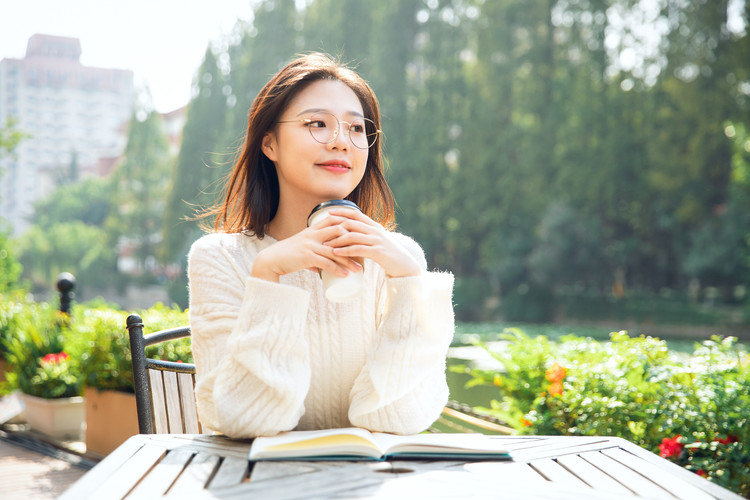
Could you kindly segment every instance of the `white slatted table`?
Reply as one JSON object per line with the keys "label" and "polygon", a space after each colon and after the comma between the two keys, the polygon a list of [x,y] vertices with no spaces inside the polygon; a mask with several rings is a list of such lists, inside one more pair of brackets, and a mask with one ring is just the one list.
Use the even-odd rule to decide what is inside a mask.
{"label": "white slatted table", "polygon": [[113,498],[262,498],[285,499],[346,498],[479,498],[558,499],[741,499],[741,497],[623,439],[604,437],[485,436],[511,451],[514,460],[477,462],[409,460],[382,462],[266,462],[250,463],[247,459],[250,440],[233,440],[217,436],[153,434],[133,436],[91,470],[59,498],[66,500]]}

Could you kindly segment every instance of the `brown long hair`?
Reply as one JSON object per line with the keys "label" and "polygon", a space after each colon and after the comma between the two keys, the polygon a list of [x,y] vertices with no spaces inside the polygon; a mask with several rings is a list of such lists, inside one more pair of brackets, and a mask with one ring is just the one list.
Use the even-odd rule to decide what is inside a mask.
{"label": "brown long hair", "polygon": [[[377,129],[381,128],[379,105],[376,96],[369,86],[356,72],[325,54],[311,53],[294,60],[276,74],[263,88],[254,100],[250,110],[245,141],[225,185],[222,202],[207,211],[204,216],[215,216],[214,231],[228,233],[247,232],[263,238],[268,224],[276,214],[279,201],[279,184],[274,164],[261,150],[263,136],[273,127],[292,99],[310,83],[320,80],[338,80],[350,87],[360,101],[365,116],[375,122]],[[394,198],[384,176],[384,164],[382,153],[382,134],[370,149],[364,175],[357,187],[345,198],[357,204],[364,213],[388,228],[394,226]]]}

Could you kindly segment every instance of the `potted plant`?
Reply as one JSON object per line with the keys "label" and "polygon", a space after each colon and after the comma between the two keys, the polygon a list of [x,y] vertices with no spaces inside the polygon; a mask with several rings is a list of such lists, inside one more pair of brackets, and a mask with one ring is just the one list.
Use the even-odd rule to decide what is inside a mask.
{"label": "potted plant", "polygon": [[137,414],[133,389],[133,381],[127,335],[124,331],[125,313],[102,304],[90,303],[73,306],[71,325],[72,330],[71,343],[75,351],[80,353],[82,378],[84,389],[86,430],[84,439],[87,451],[102,455],[106,455],[131,436],[138,433]]}
{"label": "potted plant", "polygon": [[67,330],[66,317],[55,311],[46,303],[40,304],[28,303],[13,315],[9,328],[10,332],[4,339],[7,360],[10,370],[8,374],[8,385],[20,389],[27,421],[32,429],[42,432],[56,439],[80,439],[84,418],[80,359],[70,353],[65,342]]}
{"label": "potted plant", "polygon": [[[86,410],[86,428],[85,439],[87,450],[105,456],[131,436],[138,433],[138,428],[129,340],[125,325],[127,313],[102,304],[76,304],[72,313],[73,344],[76,351],[80,351]],[[157,305],[141,314],[150,323],[148,331],[187,324],[187,314],[176,308],[172,309]],[[161,352],[147,352],[151,356],[165,359],[189,361],[189,341],[185,355],[185,345],[169,346]]]}

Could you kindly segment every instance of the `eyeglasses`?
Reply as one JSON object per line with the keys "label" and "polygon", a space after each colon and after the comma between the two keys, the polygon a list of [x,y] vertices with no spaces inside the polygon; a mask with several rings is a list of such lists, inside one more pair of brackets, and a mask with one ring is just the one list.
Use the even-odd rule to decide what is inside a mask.
{"label": "eyeglasses", "polygon": [[357,118],[350,122],[340,120],[333,114],[326,112],[317,112],[310,117],[296,120],[279,121],[278,123],[302,123],[307,124],[311,136],[318,142],[322,144],[329,144],[336,140],[341,130],[341,125],[346,124],[345,130],[352,144],[359,149],[367,149],[374,145],[379,135],[383,132],[376,128],[375,124],[372,120],[365,118]]}

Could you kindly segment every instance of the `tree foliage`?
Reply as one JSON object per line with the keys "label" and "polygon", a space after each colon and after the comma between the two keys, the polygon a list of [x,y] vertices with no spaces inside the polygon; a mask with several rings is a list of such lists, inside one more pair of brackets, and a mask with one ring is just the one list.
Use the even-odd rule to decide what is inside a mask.
{"label": "tree foliage", "polygon": [[155,112],[148,113],[141,119],[138,110],[130,121],[127,143],[122,160],[118,165],[112,175],[114,194],[112,202],[117,209],[112,211],[106,222],[109,234],[116,235],[119,247],[132,250],[137,266],[137,272],[150,271],[156,267],[157,246],[161,242],[163,227],[163,214],[166,209],[172,163],[169,153],[168,144],[161,125],[161,117]]}
{"label": "tree foliage", "polygon": [[[380,98],[389,181],[397,198],[399,228],[423,244],[431,267],[449,269],[457,276],[456,309],[461,319],[481,319],[499,315],[545,320],[556,310],[555,296],[572,292],[616,300],[632,292],[719,286],[726,294],[748,281],[748,166],[746,132],[750,118],[750,39],[744,26],[750,16],[749,2],[699,0],[692,2],[621,0],[444,0],[404,1],[258,0],[252,20],[238,23],[232,35],[208,48],[195,80],[180,152],[173,169],[158,138],[155,116],[133,124],[124,161],[117,170],[106,218],[108,235],[122,235],[139,249],[139,259],[183,264],[188,247],[201,232],[192,214],[215,201],[244,136],[249,105],[270,76],[299,53],[323,50],[352,65],[367,79]],[[740,20],[727,18],[730,8],[741,7]],[[175,289],[184,295],[183,277]]]}
{"label": "tree foliage", "polygon": [[[449,268],[457,275],[457,309],[475,317],[494,314],[492,309],[473,303],[477,297],[495,296],[512,305],[514,296],[542,300],[572,289],[605,297],[613,290],[681,288],[692,282],[731,288],[748,278],[738,270],[748,250],[741,235],[745,234],[744,202],[731,193],[733,145],[724,132],[727,120],[739,125],[750,122],[748,35],[727,29],[728,1],[642,3],[634,0],[557,0],[509,1],[435,0],[420,2],[335,2],[316,0],[297,8],[292,0],[257,3],[254,21],[237,27],[234,42],[218,52],[208,53],[197,82],[223,83],[225,91],[209,105],[203,89],[196,92],[186,130],[210,131],[211,138],[185,140],[183,147],[194,184],[183,182],[181,203],[203,203],[206,197],[194,194],[209,187],[220,177],[200,161],[209,152],[234,150],[244,129],[251,100],[270,75],[299,52],[324,50],[354,64],[381,98],[390,181],[399,203],[398,225],[422,244],[433,267]],[[174,260],[184,254],[187,236],[167,252]],[[650,23],[661,38],[649,41],[639,27]],[[226,117],[220,139],[213,140],[222,114]]]}

